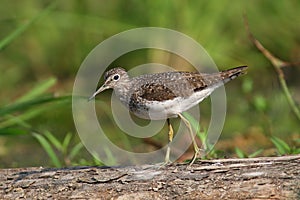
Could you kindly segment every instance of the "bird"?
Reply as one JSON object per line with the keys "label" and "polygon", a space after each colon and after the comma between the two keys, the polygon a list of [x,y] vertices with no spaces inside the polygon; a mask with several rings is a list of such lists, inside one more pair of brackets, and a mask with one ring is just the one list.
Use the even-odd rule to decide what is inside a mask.
{"label": "bird", "polygon": [[216,89],[226,83],[247,72],[247,66],[241,66],[214,73],[206,73],[179,71],[173,71],[149,74],[144,74],[134,77],[130,77],[125,69],[120,67],[113,68],[105,72],[104,77],[104,84],[100,87],[89,97],[89,101],[95,98],[100,93],[108,89],[113,89],[117,97],[129,110],[131,112],[138,117],[150,120],[166,120],[168,127],[168,146],[165,157],[165,164],[171,163],[170,158],[170,145],[173,139],[174,131],[170,122],[170,118],[180,117],[188,129],[191,137],[194,150],[194,154],[190,162],[190,166],[194,163],[200,153],[200,149],[195,140],[190,122],[183,116],[183,112],[198,104],[211,94]]}

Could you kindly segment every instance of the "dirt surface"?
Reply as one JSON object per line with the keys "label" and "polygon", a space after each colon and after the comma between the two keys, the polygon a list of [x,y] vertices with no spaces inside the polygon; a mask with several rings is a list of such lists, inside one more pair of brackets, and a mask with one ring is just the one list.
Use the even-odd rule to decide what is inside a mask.
{"label": "dirt surface", "polygon": [[294,156],[247,159],[229,159],[202,161],[198,161],[191,167],[181,164],[175,164],[163,167],[156,165],[150,165],[123,167],[106,168],[100,167],[78,167],[57,169],[35,168],[0,169],[0,199],[115,199],[300,199],[300,155]]}

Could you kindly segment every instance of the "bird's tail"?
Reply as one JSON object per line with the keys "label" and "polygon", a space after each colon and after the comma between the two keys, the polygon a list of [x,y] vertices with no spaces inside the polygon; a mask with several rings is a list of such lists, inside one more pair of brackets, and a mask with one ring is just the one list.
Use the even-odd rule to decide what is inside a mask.
{"label": "bird's tail", "polygon": [[237,67],[230,69],[222,71],[221,72],[220,74],[223,81],[225,83],[229,81],[234,79],[239,76],[247,73],[247,68],[249,67],[245,66],[240,66],[238,67]]}

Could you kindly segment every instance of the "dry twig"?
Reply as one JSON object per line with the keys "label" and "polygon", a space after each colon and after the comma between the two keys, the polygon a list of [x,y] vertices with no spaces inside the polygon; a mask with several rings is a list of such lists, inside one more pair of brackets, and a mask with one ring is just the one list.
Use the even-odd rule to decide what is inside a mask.
{"label": "dry twig", "polygon": [[282,88],[290,106],[292,110],[298,119],[300,120],[300,111],[292,97],[292,96],[287,86],[282,68],[285,67],[295,65],[300,63],[293,63],[284,61],[280,59],[275,56],[262,45],[253,35],[250,30],[248,21],[246,16],[244,16],[244,22],[247,33],[250,40],[255,46],[271,63],[278,75],[279,80]]}

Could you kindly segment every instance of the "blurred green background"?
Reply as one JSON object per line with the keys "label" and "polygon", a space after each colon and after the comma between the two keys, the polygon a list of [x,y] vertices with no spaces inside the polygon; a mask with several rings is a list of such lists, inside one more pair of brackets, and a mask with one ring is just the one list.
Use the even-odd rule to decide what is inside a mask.
{"label": "blurred green background", "polygon": [[[280,86],[277,75],[271,64],[250,42],[244,26],[243,14],[247,15],[251,31],[264,46],[281,59],[292,62],[299,62],[295,66],[284,68],[285,78],[294,100],[299,106],[300,72],[299,64],[300,56],[300,0],[282,1],[216,1],[141,1],[135,0],[123,1],[119,0],[105,1],[88,0],[84,1],[45,1],[31,0],[14,2],[2,0],[0,5],[0,84],[1,88],[0,99],[0,167],[49,166],[92,165],[101,164],[90,155],[81,144],[76,132],[72,117],[71,100],[72,89],[75,76],[82,62],[91,50],[102,41],[118,33],[129,29],[141,27],[163,27],[179,31],[193,38],[203,46],[221,70],[240,65],[249,65],[248,74],[226,85],[228,106],[226,122],[220,139],[215,148],[215,154],[211,157],[236,157],[269,156],[299,153],[300,141],[299,121],[292,111]],[[118,132],[109,118],[109,111],[102,111],[103,103],[97,105],[98,112],[105,112],[101,119],[108,121],[106,125],[111,138],[119,145],[137,151],[152,150],[167,143],[166,129],[162,131],[162,139],[152,138],[145,140],[129,138]],[[144,52],[126,56],[115,63],[129,69],[134,66],[149,61],[149,56]],[[201,106],[203,113],[201,123],[202,131],[207,129],[210,119],[209,100],[205,100]],[[109,105],[110,91],[99,97]],[[186,66],[181,66],[177,63],[173,63],[177,70],[191,70]]]}

